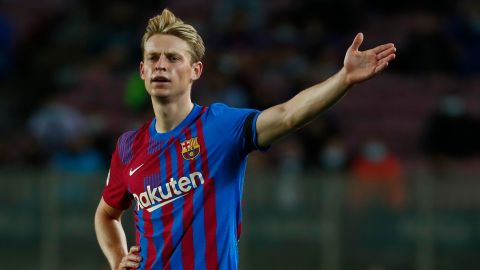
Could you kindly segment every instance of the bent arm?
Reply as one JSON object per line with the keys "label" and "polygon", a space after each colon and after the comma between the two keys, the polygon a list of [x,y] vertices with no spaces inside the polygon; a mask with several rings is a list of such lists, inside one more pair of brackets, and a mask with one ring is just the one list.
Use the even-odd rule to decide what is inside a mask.
{"label": "bent arm", "polygon": [[127,243],[125,234],[121,222],[122,210],[116,209],[108,205],[102,198],[97,208],[95,215],[95,229],[98,242],[112,269],[117,269],[122,259],[127,253]]}
{"label": "bent arm", "polygon": [[257,133],[257,144],[261,147],[267,146],[279,138],[303,126],[315,118],[323,111],[330,107],[344,95],[350,87],[357,83],[364,81],[372,77],[387,67],[389,62],[395,58],[395,53],[396,49],[392,43],[381,45],[369,50],[363,51],[358,51],[359,47],[363,41],[363,34],[359,33],[355,38],[352,44],[348,49],[345,56],[343,68],[334,75],[325,81],[304,90],[299,93],[287,102],[274,106],[263,111],[259,116],[256,123]]}

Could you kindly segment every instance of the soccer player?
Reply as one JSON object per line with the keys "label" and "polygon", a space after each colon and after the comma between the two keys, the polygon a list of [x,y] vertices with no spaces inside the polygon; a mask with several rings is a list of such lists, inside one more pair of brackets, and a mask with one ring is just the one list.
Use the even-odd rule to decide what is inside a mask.
{"label": "soccer player", "polygon": [[[137,268],[142,269],[238,269],[237,243],[241,232],[241,203],[247,155],[253,150],[266,150],[275,140],[305,125],[343,96],[350,87],[373,76],[386,68],[395,57],[395,46],[389,43],[364,51],[358,51],[364,36],[358,33],[346,53],[343,68],[327,80],[302,91],[288,101],[260,112],[252,109],[240,109],[217,103],[204,107],[191,102],[191,88],[194,81],[201,77],[203,66],[201,61],[205,51],[203,41],[194,28],[176,17],[166,9],[160,15],[150,19],[142,40],[143,58],[140,64],[140,75],[151,98],[155,117],[136,130],[127,132],[120,136],[113,154],[110,168],[103,194],[95,215],[96,234],[101,248],[113,269]],[[136,231],[136,244],[129,249],[121,222],[122,212],[133,207]]]}

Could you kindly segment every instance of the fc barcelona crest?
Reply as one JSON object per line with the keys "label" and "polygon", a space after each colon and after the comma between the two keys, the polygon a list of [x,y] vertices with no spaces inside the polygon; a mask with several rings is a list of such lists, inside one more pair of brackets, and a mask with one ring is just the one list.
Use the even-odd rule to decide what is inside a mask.
{"label": "fc barcelona crest", "polygon": [[199,137],[193,137],[193,138],[186,140],[180,143],[182,148],[182,155],[185,160],[192,160],[197,157],[200,152],[200,146],[198,143],[197,138]]}

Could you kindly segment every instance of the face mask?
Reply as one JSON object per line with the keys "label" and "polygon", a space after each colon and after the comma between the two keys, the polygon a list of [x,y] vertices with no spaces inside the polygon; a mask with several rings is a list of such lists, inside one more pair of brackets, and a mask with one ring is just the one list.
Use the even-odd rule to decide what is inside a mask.
{"label": "face mask", "polygon": [[346,156],[345,152],[342,148],[335,146],[328,146],[322,153],[320,159],[321,157],[321,162],[324,168],[328,170],[334,170],[343,168],[346,162]]}
{"label": "face mask", "polygon": [[385,158],[386,154],[386,150],[384,145],[380,143],[376,142],[370,142],[365,145],[362,152],[365,157],[369,160],[373,162],[379,162],[383,160]]}
{"label": "face mask", "polygon": [[441,105],[440,110],[445,114],[450,117],[458,117],[464,114],[465,110],[464,104],[463,103],[461,99],[455,96],[447,96],[441,103]]}

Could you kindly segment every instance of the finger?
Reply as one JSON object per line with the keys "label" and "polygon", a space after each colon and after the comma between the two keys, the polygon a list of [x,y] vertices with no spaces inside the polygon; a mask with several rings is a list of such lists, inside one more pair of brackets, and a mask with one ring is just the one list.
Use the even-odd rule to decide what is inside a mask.
{"label": "finger", "polygon": [[386,57],[390,55],[395,53],[396,52],[396,48],[395,47],[391,47],[391,48],[385,50],[377,54],[377,60],[381,60]]}
{"label": "finger", "polygon": [[378,61],[379,63],[386,62],[390,62],[396,58],[396,54],[391,54],[387,56],[379,61]]}
{"label": "finger", "polygon": [[353,50],[358,50],[363,41],[363,33],[358,33],[355,37],[350,47]]}
{"label": "finger", "polygon": [[134,268],[138,268],[139,267],[139,263],[130,261],[122,261],[119,266],[120,269]]}
{"label": "finger", "polygon": [[392,54],[388,55],[381,59],[377,60],[377,65],[384,62],[390,62],[396,58],[396,56],[393,52]]}
{"label": "finger", "polygon": [[387,44],[383,44],[376,47],[372,49],[373,52],[377,54],[381,52],[389,49],[393,47],[394,49],[395,47],[393,43],[389,43]]}
{"label": "finger", "polygon": [[130,253],[138,253],[140,251],[140,247],[138,246],[131,246],[129,252]]}
{"label": "finger", "polygon": [[377,65],[375,69],[375,73],[381,72],[383,70],[388,66],[388,62],[382,62],[381,64]]}
{"label": "finger", "polygon": [[383,60],[378,62],[378,63],[375,69],[375,73],[379,72],[383,70],[388,66],[390,61],[391,61],[395,58],[395,54],[392,54]]}
{"label": "finger", "polygon": [[142,258],[141,256],[133,254],[128,254],[126,257],[127,260],[135,262],[140,262]]}

